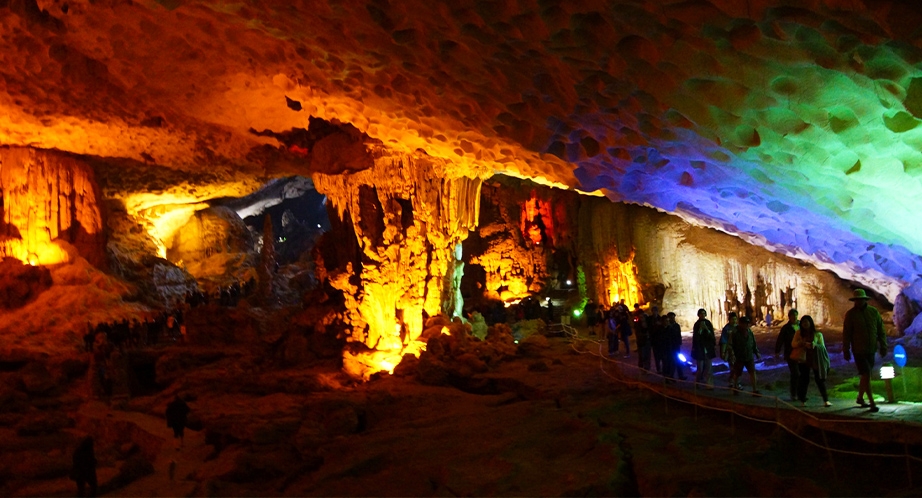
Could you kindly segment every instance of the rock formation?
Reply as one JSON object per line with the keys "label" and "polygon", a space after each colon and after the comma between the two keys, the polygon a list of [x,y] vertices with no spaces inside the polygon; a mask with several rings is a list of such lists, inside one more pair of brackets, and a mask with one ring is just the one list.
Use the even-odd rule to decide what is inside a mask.
{"label": "rock formation", "polygon": [[[418,353],[423,345],[417,340],[422,332],[424,316],[434,316],[440,313],[458,314],[458,304],[454,274],[463,270],[455,249],[477,222],[481,179],[455,176],[442,162],[423,157],[397,156],[376,157],[374,167],[349,175],[314,174],[317,190],[328,196],[340,219],[347,219],[353,229],[360,251],[355,260],[327,267],[331,284],[344,293],[351,340],[377,351],[376,365],[389,365],[389,371],[401,360],[404,351]],[[347,369],[354,373],[367,376],[367,368],[353,362],[347,353]]]}
{"label": "rock formation", "polygon": [[79,255],[98,265],[103,265],[105,240],[103,230],[104,225],[99,204],[100,197],[93,170],[87,164],[65,154],[40,151],[30,148],[0,147],[0,221],[0,255],[13,257],[25,263],[46,265],[67,262]]}
{"label": "rock formation", "polygon": [[[612,203],[607,200],[582,196],[569,192],[508,180],[483,187],[481,223],[466,243],[472,263],[483,269],[483,282],[469,287],[481,287],[474,297],[508,302],[531,295],[545,295],[564,286],[568,277],[574,287],[581,272],[585,278],[582,299],[590,298],[607,306],[624,299],[630,308],[636,303],[676,312],[680,323],[687,327],[693,322],[698,308],[704,308],[719,322],[732,310],[762,322],[770,312],[775,320],[784,319],[789,308],[798,308],[802,314],[810,314],[818,324],[839,326],[851,294],[848,286],[833,274],[748,244],[736,237],[712,229],[693,226],[678,218],[646,207]],[[536,218],[533,213],[539,211],[545,214]]]}

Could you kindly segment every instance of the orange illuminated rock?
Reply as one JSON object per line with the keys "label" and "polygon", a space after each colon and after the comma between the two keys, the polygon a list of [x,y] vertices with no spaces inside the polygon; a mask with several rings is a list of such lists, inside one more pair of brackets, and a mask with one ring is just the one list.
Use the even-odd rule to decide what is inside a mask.
{"label": "orange illuminated rock", "polygon": [[33,149],[0,147],[0,194],[3,202],[0,206],[0,255],[13,257],[25,263],[42,265],[68,262],[79,254],[98,266],[105,261],[103,223],[98,201],[99,195],[92,169],[83,162],[61,153],[38,151]]}
{"label": "orange illuminated rock", "polygon": [[477,222],[481,182],[479,178],[453,177],[444,163],[425,157],[397,156],[378,156],[374,167],[349,175],[328,175],[316,173],[314,179],[317,190],[328,196],[340,219],[347,218],[353,227],[360,251],[356,261],[346,261],[338,268],[326,268],[331,285],[344,293],[347,312],[346,321],[351,327],[350,341],[364,344],[371,352],[346,353],[344,364],[349,374],[365,378],[379,370],[392,371],[406,353],[417,355],[426,346],[419,339],[423,331],[423,315],[459,315],[461,299],[456,290],[463,264],[456,249]]}

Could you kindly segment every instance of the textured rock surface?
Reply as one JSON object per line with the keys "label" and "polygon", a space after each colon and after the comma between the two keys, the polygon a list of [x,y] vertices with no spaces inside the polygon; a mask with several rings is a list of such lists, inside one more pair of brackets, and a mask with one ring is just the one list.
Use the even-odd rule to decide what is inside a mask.
{"label": "textured rock surface", "polygon": [[51,275],[47,268],[34,267],[20,263],[17,259],[6,257],[0,263],[0,309],[12,309],[19,308],[35,298],[42,292],[52,285]]}
{"label": "textured rock surface", "polygon": [[[250,174],[309,167],[316,151],[318,165],[336,171],[365,166],[362,151],[346,147],[358,161],[341,162],[326,152],[283,147],[275,133],[304,127],[310,116],[350,123],[373,140],[402,153],[424,152],[467,169],[503,171],[654,206],[827,268],[876,289],[890,300],[919,274],[922,237],[904,221],[920,210],[919,118],[922,114],[918,43],[914,33],[922,15],[911,3],[846,0],[651,2],[520,2],[515,4],[338,2],[336,6],[256,4],[244,7],[206,1],[117,4],[21,0],[0,6],[0,34],[6,49],[0,57],[0,143],[50,148],[192,170],[222,165]],[[354,136],[323,139],[349,146]]]}
{"label": "textured rock surface", "polygon": [[[373,360],[377,365],[387,361],[391,370],[401,359],[406,348],[417,354],[423,345],[418,339],[422,333],[424,315],[433,316],[443,313],[454,315],[459,313],[460,298],[455,295],[456,283],[452,283],[463,267],[455,249],[476,224],[481,183],[479,178],[452,177],[452,171],[441,162],[422,157],[384,157],[378,157],[375,167],[350,175],[333,176],[317,174],[314,179],[318,191],[328,196],[339,217],[353,227],[360,251],[355,260],[343,259],[338,265],[329,260],[327,266],[332,286],[342,291],[346,300],[347,322],[351,327],[350,340],[378,351],[381,355]],[[367,375],[362,359],[347,353],[346,369],[357,375]]]}
{"label": "textured rock surface", "polygon": [[249,231],[235,211],[225,207],[214,207],[197,211],[184,226],[179,229],[173,239],[173,245],[167,251],[168,258],[173,261],[182,261],[183,266],[198,279],[204,279],[210,277],[222,277],[226,275],[242,274],[246,268],[252,266],[253,242]]}
{"label": "textured rock surface", "polygon": [[63,154],[38,151],[30,148],[0,147],[0,237],[0,255],[13,257],[32,264],[55,264],[69,261],[79,255],[99,266],[105,262],[103,223],[99,203],[100,197],[93,170],[83,162]]}
{"label": "textured rock surface", "polygon": [[[817,324],[840,325],[851,294],[848,284],[829,272],[823,271],[789,257],[776,254],[719,231],[690,225],[680,218],[645,207],[610,202],[556,189],[513,182],[485,184],[481,212],[481,224],[464,244],[471,253],[471,263],[483,266],[483,287],[475,296],[508,301],[523,298],[533,292],[544,295],[558,288],[567,288],[559,275],[570,275],[574,282],[579,271],[585,276],[584,297],[607,306],[624,298],[630,308],[635,302],[676,312],[681,325],[689,328],[699,308],[706,308],[715,321],[723,322],[729,310],[743,313],[760,322],[770,311],[778,321],[793,307],[813,317]],[[536,232],[528,221],[531,204],[544,212]]]}

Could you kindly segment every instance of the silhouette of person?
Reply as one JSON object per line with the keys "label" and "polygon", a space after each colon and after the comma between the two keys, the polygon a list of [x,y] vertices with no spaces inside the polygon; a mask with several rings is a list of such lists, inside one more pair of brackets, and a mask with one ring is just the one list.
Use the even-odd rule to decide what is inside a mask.
{"label": "silhouette of person", "polygon": [[174,437],[179,439],[179,445],[177,449],[183,446],[184,431],[187,421],[188,414],[191,410],[189,407],[177,394],[174,399],[168,404],[165,415],[167,423],[167,427],[172,428],[174,433]]}
{"label": "silhouette of person", "polygon": [[[870,381],[870,374],[875,362],[874,356],[878,351],[883,359],[888,352],[888,345],[881,315],[875,307],[867,305],[869,299],[864,289],[855,289],[853,297],[849,299],[854,302],[854,306],[846,312],[843,323],[843,356],[846,361],[850,361],[853,353],[854,359],[859,375],[859,385],[856,403],[863,407],[868,407],[872,413],[880,411],[874,400]],[[867,392],[868,402],[863,401]]]}
{"label": "silhouette of person", "polygon": [[[97,462],[94,451],[94,441],[92,436],[87,436],[82,440],[74,451],[73,456],[73,465],[70,478],[75,481],[77,485],[77,496],[96,496],[97,490],[97,479],[96,468]],[[87,483],[89,486],[89,495],[85,494]]]}

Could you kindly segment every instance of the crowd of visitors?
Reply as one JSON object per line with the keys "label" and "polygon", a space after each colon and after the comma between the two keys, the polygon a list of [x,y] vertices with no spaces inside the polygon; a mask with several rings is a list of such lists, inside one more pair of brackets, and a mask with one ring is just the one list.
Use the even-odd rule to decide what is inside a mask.
{"label": "crowd of visitors", "polygon": [[106,342],[110,347],[124,349],[150,346],[167,341],[176,342],[182,338],[184,325],[182,308],[150,314],[130,320],[126,318],[118,321],[106,322],[100,322],[96,324],[87,323],[87,329],[83,339],[85,351],[93,352],[98,336],[105,336]]}
{"label": "crowd of visitors", "polygon": [[[620,344],[624,346],[624,358],[631,358],[629,337],[633,335],[639,368],[665,376],[669,380],[685,377],[681,369],[680,351],[682,344],[681,332],[672,312],[661,317],[656,306],[651,307],[649,315],[637,303],[630,314],[623,300],[607,308],[590,300],[585,309],[589,336],[606,336],[609,358],[619,354]],[[714,388],[713,361],[717,358],[724,360],[729,368],[729,387],[735,395],[743,389],[740,378],[745,368],[753,395],[760,395],[756,365],[762,358],[751,328],[752,318],[731,312],[718,337],[705,309],[699,309],[692,330],[691,355],[695,368],[695,382],[709,390]],[[790,401],[806,406],[808,386],[812,375],[825,407],[831,406],[825,382],[829,371],[830,359],[823,334],[817,330],[813,318],[807,314],[801,318],[797,309],[789,309],[787,322],[782,326],[776,340],[775,354],[787,363],[790,374]],[[880,411],[874,401],[870,381],[870,373],[874,367],[875,355],[885,356],[888,352],[886,337],[880,312],[868,304],[869,297],[863,289],[858,289],[850,299],[855,305],[845,315],[843,323],[843,354],[846,361],[854,359],[860,378],[857,404],[874,412]]]}

